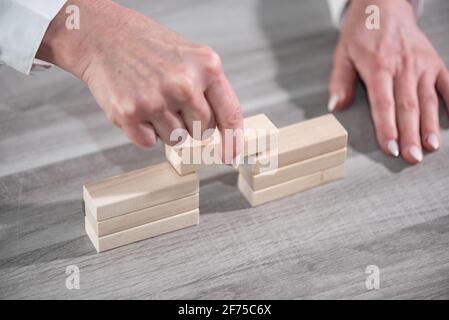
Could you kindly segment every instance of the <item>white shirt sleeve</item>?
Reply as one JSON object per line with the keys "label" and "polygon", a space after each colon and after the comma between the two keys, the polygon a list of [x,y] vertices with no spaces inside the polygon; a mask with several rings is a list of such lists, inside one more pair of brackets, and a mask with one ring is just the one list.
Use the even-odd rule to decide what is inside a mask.
{"label": "white shirt sleeve", "polygon": [[[349,1],[350,0],[327,0],[330,11],[332,22],[334,26],[338,28],[339,27],[347,5]],[[417,16],[419,17],[422,13],[423,9],[424,0],[409,0],[409,1],[413,7]]]}
{"label": "white shirt sleeve", "polygon": [[30,74],[33,65],[38,68],[45,68],[49,65],[34,58],[50,23],[61,9],[67,0],[0,0],[0,61],[25,74]]}

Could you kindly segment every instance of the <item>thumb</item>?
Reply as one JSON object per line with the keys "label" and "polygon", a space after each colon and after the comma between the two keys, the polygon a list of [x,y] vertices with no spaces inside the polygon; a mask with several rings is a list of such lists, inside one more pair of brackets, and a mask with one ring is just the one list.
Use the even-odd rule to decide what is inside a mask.
{"label": "thumb", "polygon": [[353,99],[354,93],[354,89],[357,78],[357,74],[355,68],[348,55],[343,45],[339,43],[334,53],[333,66],[329,83],[329,96],[328,109],[330,112],[343,110],[349,106]]}

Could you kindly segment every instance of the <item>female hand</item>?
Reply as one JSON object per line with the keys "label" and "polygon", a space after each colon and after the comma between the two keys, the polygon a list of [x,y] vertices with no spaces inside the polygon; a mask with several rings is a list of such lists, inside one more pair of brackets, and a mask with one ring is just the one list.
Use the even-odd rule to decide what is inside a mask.
{"label": "female hand", "polygon": [[[414,164],[423,161],[422,146],[428,150],[437,150],[441,143],[438,106],[439,101],[437,91],[444,97],[445,103],[449,107],[449,73],[443,62],[427,38],[417,25],[413,8],[407,0],[359,0],[350,2],[343,24],[339,41],[335,51],[333,69],[329,86],[330,99],[329,111],[338,111],[347,107],[352,100],[358,74],[367,88],[371,111],[379,146],[386,153],[397,157],[400,153],[407,162]],[[365,24],[367,16],[365,12],[367,5],[377,5],[380,10],[380,29],[369,30]]]}
{"label": "female hand", "polygon": [[[149,18],[137,12],[123,7],[108,0],[71,0],[65,5],[75,5],[79,7],[81,19],[81,26],[79,30],[68,30],[65,26],[66,17],[64,8],[52,22],[46,34],[38,53],[38,58],[51,62],[72,73],[85,82],[110,121],[122,129],[131,141],[142,147],[152,147],[159,136],[165,144],[174,145],[177,141],[170,141],[170,134],[177,129],[186,129],[193,135],[193,121],[201,121],[201,134],[207,129],[218,127],[224,136],[224,130],[241,130],[243,125],[240,103],[225,75],[218,54],[208,47],[194,44]],[[228,164],[237,158],[241,141],[233,141],[231,147],[223,146],[223,161]],[[236,140],[242,136],[236,135]]]}

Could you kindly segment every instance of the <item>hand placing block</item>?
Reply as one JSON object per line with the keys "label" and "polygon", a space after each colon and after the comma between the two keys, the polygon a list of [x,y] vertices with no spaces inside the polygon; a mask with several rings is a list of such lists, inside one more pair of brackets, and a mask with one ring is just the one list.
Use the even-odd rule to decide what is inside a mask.
{"label": "hand placing block", "polygon": [[[86,232],[98,252],[107,250],[152,237],[198,224],[199,220],[199,178],[194,171],[204,165],[212,163],[220,164],[221,136],[216,129],[207,141],[197,141],[189,138],[179,147],[166,147],[166,156],[169,162],[165,162],[110,178],[100,182],[86,184],[82,189],[85,203],[85,226]],[[278,130],[264,114],[244,119],[245,130],[243,155],[247,157],[244,165],[239,168],[238,187],[252,206],[257,206],[343,177],[346,156],[347,132],[332,114],[282,128]],[[202,156],[209,151],[208,161]]]}
{"label": "hand placing block", "polygon": [[[217,164],[222,164],[220,153],[221,147],[221,135],[217,128],[210,138],[203,141],[195,140],[189,136],[181,145],[172,147],[166,145],[165,150],[167,159],[178,173],[178,174],[183,175],[194,172],[204,165]],[[278,130],[274,125],[264,114],[249,117],[244,119],[244,143],[242,155],[245,157],[268,151],[273,145],[277,149],[278,134]]]}
{"label": "hand placing block", "polygon": [[138,210],[146,208],[194,194],[199,192],[199,179],[195,172],[180,177],[168,162],[164,162],[159,164],[106,179],[100,182],[86,184],[83,189],[85,205],[94,218],[99,221],[111,218]]}

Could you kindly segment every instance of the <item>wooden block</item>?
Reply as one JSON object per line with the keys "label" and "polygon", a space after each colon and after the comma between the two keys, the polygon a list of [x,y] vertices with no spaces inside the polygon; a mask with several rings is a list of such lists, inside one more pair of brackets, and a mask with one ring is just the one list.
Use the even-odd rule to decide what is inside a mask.
{"label": "wooden block", "polygon": [[[332,114],[330,114],[284,127],[279,129],[278,163],[278,167],[282,167],[327,153],[341,149],[346,148],[348,135],[346,130]],[[255,165],[250,166],[250,169],[253,174],[257,174],[263,172],[263,163],[267,162],[267,157],[271,156],[269,151],[257,156]]]}
{"label": "wooden block", "polygon": [[94,183],[89,183],[83,186],[83,193],[85,204],[96,220],[100,221],[167,202],[185,197],[199,192],[199,179],[195,172],[180,177],[168,162],[164,162],[159,164],[113,177],[107,179],[103,181]]}
{"label": "wooden block", "polygon": [[165,154],[168,161],[176,171],[181,176],[193,173],[195,172],[203,166],[203,164],[184,164],[182,160],[182,158],[173,148],[166,145],[165,148]]}
{"label": "wooden block", "polygon": [[346,148],[345,148],[302,161],[279,168],[271,172],[265,172],[257,174],[252,174],[251,169],[247,166],[242,166],[239,168],[239,172],[250,186],[252,190],[256,191],[294,179],[303,176],[309,175],[330,168],[335,167],[344,163],[346,158]]}
{"label": "wooden block", "polygon": [[86,218],[97,236],[103,236],[125,230],[172,216],[199,208],[199,193],[183,198],[167,202],[162,204],[139,210],[112,218],[100,221],[96,221],[94,217],[86,206]]}
{"label": "wooden block", "polygon": [[[253,155],[264,152],[270,150],[270,140],[274,139],[276,143],[276,149],[278,144],[279,131],[278,129],[265,114],[260,114],[255,116],[244,118],[244,128],[245,132],[244,137],[244,145],[243,156],[248,156]],[[266,140],[267,143],[262,144],[258,143],[262,140]],[[246,130],[253,131],[252,133]],[[254,148],[250,146],[255,146]]]}
{"label": "wooden block", "polygon": [[253,207],[291,195],[344,177],[344,165],[339,166],[309,175],[297,178],[280,184],[256,191],[252,190],[251,188],[244,178],[240,174],[238,180],[238,187],[244,196]]}
{"label": "wooden block", "polygon": [[187,212],[166,218],[149,223],[129,229],[101,237],[97,236],[88,219],[85,219],[85,228],[86,232],[98,253],[101,252],[132,243],[160,235],[177,230],[196,225],[199,223],[199,209],[195,209]]}
{"label": "wooden block", "polygon": [[[187,174],[194,172],[203,166],[211,163],[215,164],[222,164],[222,160],[218,151],[221,146],[221,138],[220,133],[217,128],[211,137],[204,141],[193,140],[190,135],[181,146],[165,146],[165,151],[167,159],[181,176]],[[278,134],[278,129],[263,113],[255,116],[249,117],[244,119],[244,146],[242,154],[244,157],[264,152],[269,150],[271,138],[275,140],[277,146]],[[209,157],[210,163],[205,163],[201,156],[194,157],[195,152],[196,155],[207,154]],[[265,139],[266,143],[262,145],[260,141],[264,141]]]}

